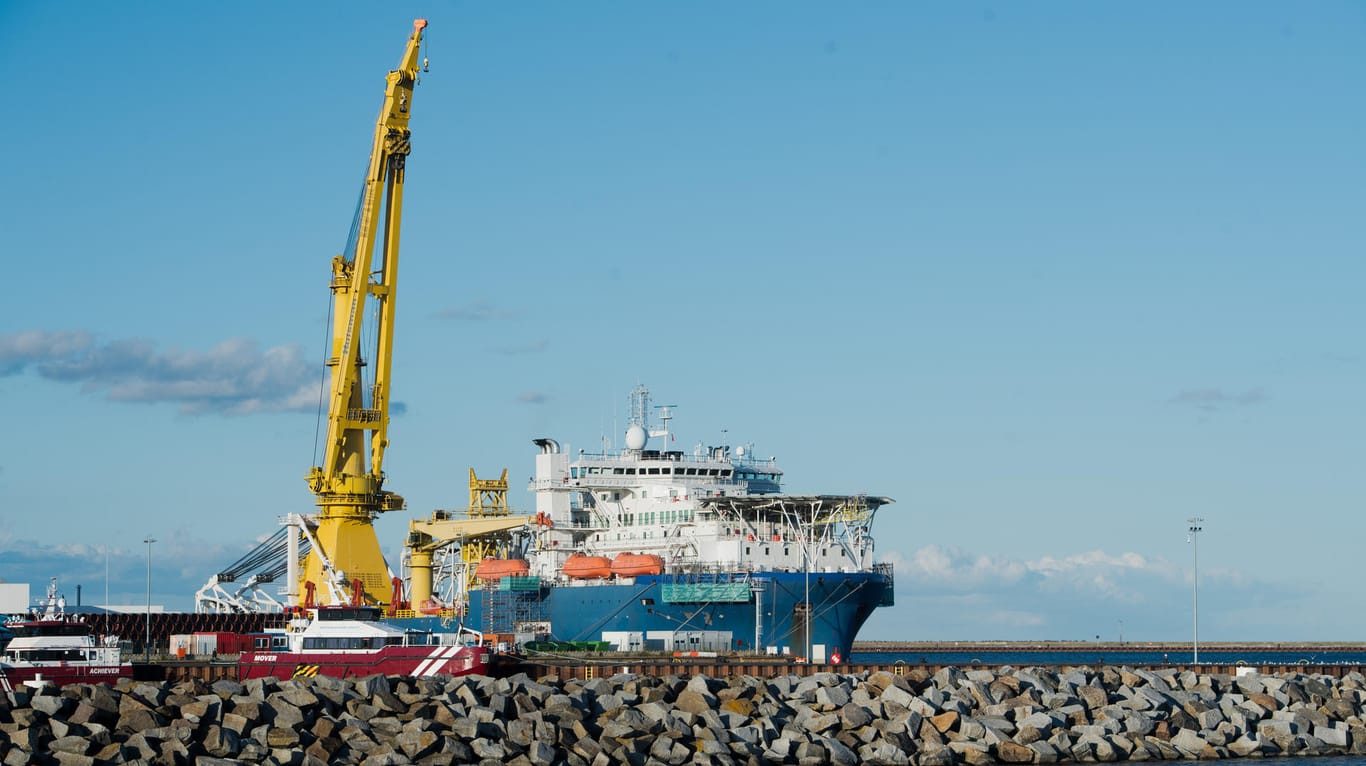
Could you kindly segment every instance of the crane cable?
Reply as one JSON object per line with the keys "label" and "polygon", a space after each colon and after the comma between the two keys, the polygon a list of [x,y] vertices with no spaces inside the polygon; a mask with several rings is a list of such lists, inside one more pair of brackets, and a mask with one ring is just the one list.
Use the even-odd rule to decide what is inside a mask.
{"label": "crane cable", "polygon": [[[315,427],[314,455],[313,462],[316,466],[321,460],[320,448],[321,428],[328,388],[327,382],[328,360],[331,352],[330,345],[332,338],[333,310],[335,302],[329,275],[329,290],[327,296],[327,319],[324,329],[323,353],[318,394],[318,404]],[[354,263],[366,186],[365,180],[368,176],[368,165],[362,175],[362,179],[349,232],[341,256],[346,262]],[[323,467],[325,471],[331,467]]]}

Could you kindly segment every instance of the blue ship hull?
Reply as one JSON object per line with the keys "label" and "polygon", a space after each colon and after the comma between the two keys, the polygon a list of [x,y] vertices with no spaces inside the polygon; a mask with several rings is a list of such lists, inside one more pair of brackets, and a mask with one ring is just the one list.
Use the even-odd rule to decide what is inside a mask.
{"label": "blue ship hull", "polygon": [[[775,572],[754,574],[748,580],[719,576],[673,575],[639,576],[632,584],[600,583],[537,587],[523,591],[492,587],[470,591],[466,626],[492,633],[515,633],[519,623],[536,622],[549,623],[550,637],[556,641],[603,641],[604,633],[679,634],[702,632],[713,635],[729,633],[728,646],[711,645],[707,648],[737,651],[755,651],[756,614],[761,612],[757,638],[761,647],[787,648],[793,656],[805,656],[808,645],[823,645],[827,654],[846,654],[859,630],[876,607],[892,605],[893,583],[890,574],[877,571],[846,573]],[[810,637],[805,636],[805,604],[810,602]],[[648,642],[645,648],[669,648]],[[761,606],[756,610],[755,597],[761,598]]]}

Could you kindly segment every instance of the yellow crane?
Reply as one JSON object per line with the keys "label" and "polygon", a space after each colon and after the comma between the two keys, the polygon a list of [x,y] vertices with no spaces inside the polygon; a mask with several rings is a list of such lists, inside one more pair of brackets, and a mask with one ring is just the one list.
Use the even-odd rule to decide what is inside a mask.
{"label": "yellow crane", "polygon": [[[405,508],[403,497],[384,489],[383,463],[390,413],[390,378],[401,217],[406,159],[411,150],[409,123],[414,90],[419,72],[419,51],[427,21],[418,19],[397,69],[388,73],[384,101],[378,119],[357,221],[348,251],[332,259],[330,288],[333,296],[333,324],[329,358],[330,384],[327,393],[327,433],[321,463],[310,470],[306,478],[319,507],[309,552],[298,580],[323,604],[360,589],[367,603],[387,604],[391,596],[391,576],[372,525],[379,513]],[[377,303],[374,352],[369,362],[361,352],[362,322],[369,299]],[[363,374],[368,363],[373,378],[367,382]]]}

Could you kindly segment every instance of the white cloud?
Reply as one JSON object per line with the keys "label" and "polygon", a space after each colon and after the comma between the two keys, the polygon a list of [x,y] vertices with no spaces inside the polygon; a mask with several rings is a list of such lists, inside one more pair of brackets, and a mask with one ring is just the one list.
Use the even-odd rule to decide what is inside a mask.
{"label": "white cloud", "polygon": [[[897,606],[875,612],[862,639],[969,640],[1088,640],[1099,634],[1114,638],[1121,620],[1129,640],[1169,640],[1189,634],[1191,588],[1190,569],[1165,559],[1131,551],[1115,553],[1099,550],[1021,558],[969,553],[955,546],[925,545],[908,553],[886,552],[879,559],[894,564]],[[1202,632],[1209,629],[1212,640],[1278,640],[1288,634],[1285,625],[1252,625],[1234,622],[1245,617],[1249,603],[1257,605],[1262,615],[1302,602],[1305,596],[1292,585],[1258,580],[1251,572],[1213,568],[1201,570]],[[1221,626],[1227,637],[1216,639]]]}
{"label": "white cloud", "polygon": [[462,306],[454,306],[443,309],[437,313],[438,318],[461,321],[486,321],[511,319],[517,317],[514,312],[499,308],[484,300],[476,300]]}
{"label": "white cloud", "polygon": [[1235,393],[1216,388],[1184,389],[1169,399],[1169,403],[1181,406],[1189,406],[1207,412],[1212,412],[1235,407],[1245,407],[1264,403],[1268,398],[1263,388],[1254,388],[1241,393]]}
{"label": "white cloud", "polygon": [[213,413],[235,415],[288,411],[315,411],[322,377],[317,364],[305,359],[298,345],[280,346],[259,350],[255,342],[243,339],[223,341],[206,352],[172,349],[160,353],[150,340],[128,339],[99,343],[90,332],[32,330],[0,336],[0,375],[15,375],[31,369],[46,380],[78,384],[84,392],[102,392],[110,401],[144,403],[172,402],[185,414]]}

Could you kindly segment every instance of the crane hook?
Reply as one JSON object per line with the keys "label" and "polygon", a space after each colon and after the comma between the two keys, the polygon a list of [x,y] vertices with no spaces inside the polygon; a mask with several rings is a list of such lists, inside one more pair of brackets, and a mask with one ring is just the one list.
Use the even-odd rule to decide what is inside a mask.
{"label": "crane hook", "polygon": [[422,64],[423,72],[429,72],[429,59],[424,56]]}

